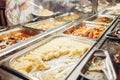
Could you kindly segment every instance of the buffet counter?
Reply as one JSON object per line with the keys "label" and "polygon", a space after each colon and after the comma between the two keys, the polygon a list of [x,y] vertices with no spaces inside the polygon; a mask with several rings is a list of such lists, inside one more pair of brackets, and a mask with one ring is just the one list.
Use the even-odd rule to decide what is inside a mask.
{"label": "buffet counter", "polygon": [[[119,47],[120,49],[120,41],[119,43],[120,37],[120,27],[119,16],[118,18],[119,14],[106,13],[103,9],[98,15],[87,16],[87,19],[85,13],[79,11],[75,12],[66,13],[58,15],[55,15],[43,20],[22,24],[22,26],[17,26],[14,28],[0,33],[0,70],[2,74],[0,72],[0,79],[3,80],[11,80],[9,79],[4,77],[4,75],[8,75],[13,80],[67,80],[84,80],[89,79],[108,80],[119,80],[119,75],[120,57],[119,53],[120,53]],[[107,10],[109,11],[114,8],[112,7],[108,7]],[[108,75],[112,77],[109,79]]]}

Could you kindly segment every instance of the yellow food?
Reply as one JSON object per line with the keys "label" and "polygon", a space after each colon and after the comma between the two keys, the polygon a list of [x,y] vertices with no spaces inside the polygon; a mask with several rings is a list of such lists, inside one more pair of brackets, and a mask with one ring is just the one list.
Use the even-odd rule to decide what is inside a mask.
{"label": "yellow food", "polygon": [[41,21],[31,24],[25,25],[27,26],[35,29],[48,30],[56,27],[66,22],[61,21],[57,21],[52,18],[50,19],[49,19]]}
{"label": "yellow food", "polygon": [[22,72],[27,72],[27,73],[35,71],[44,70],[51,68],[49,67],[50,66],[45,63],[46,61],[54,59],[60,57],[60,56],[69,55],[69,57],[78,56],[80,57],[81,56],[90,48],[91,44],[85,43],[86,42],[81,42],[74,40],[73,40],[69,38],[63,37],[58,37],[60,38],[56,38],[45,44],[33,50],[26,53],[27,54],[23,56],[19,58],[18,58],[14,61],[11,62],[11,66],[15,69]]}
{"label": "yellow food", "polygon": [[49,9],[42,9],[44,10],[39,10],[38,13],[39,15],[44,16],[50,15],[54,13],[53,12],[48,10]]}

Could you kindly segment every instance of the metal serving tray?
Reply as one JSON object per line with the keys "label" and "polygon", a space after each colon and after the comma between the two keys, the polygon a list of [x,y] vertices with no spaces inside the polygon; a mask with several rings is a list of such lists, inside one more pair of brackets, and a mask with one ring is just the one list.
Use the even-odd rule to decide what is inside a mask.
{"label": "metal serving tray", "polygon": [[[31,23],[29,23],[23,26],[26,27],[27,27],[40,30],[45,31],[45,30],[49,30],[53,28],[58,27],[66,23],[67,22],[61,22],[63,21],[59,22],[54,20],[56,19],[52,18],[50,18],[48,19],[39,21]],[[48,23],[49,23],[49,24],[48,25]],[[58,24],[57,25],[57,23],[58,23]]]}
{"label": "metal serving tray", "polygon": [[27,40],[29,38],[41,33],[42,32],[34,29],[21,27],[17,27],[12,29],[11,29],[0,33],[0,38],[1,46],[0,44],[1,48],[0,52],[3,52],[7,50],[12,47],[14,47],[14,45],[16,45],[21,42]]}
{"label": "metal serving tray", "polygon": [[4,68],[0,67],[0,80],[30,80],[28,79],[23,77],[18,75],[19,74],[15,74]]}
{"label": "metal serving tray", "polygon": [[[117,17],[109,15],[94,15],[90,17],[87,19],[83,21],[89,23],[99,24],[112,25],[117,18]],[[107,23],[108,22],[97,22],[93,20],[96,20],[98,18],[99,19],[100,18],[103,17],[107,18],[112,19],[112,21]]]}
{"label": "metal serving tray", "polygon": [[102,15],[110,15],[119,16],[120,14],[120,9],[105,9],[99,13]]}
{"label": "metal serving tray", "polygon": [[120,45],[120,41],[119,40],[111,39],[106,38],[102,44],[101,43],[99,48],[105,50],[107,50],[110,54],[110,55],[112,58],[113,64],[114,64],[117,76],[117,79],[115,80],[119,80],[120,79],[119,74],[120,76],[120,68],[119,70],[120,62],[120,54],[119,56],[120,49],[119,51]]}
{"label": "metal serving tray", "polygon": [[[109,27],[108,25],[100,24],[92,24],[85,22],[81,22],[83,23],[79,23],[71,26],[63,31],[62,33],[66,35],[70,35],[74,36],[83,37],[87,39],[96,40],[100,37],[101,37],[103,33],[104,34],[106,32]],[[97,27],[104,28],[105,26],[105,29],[102,34],[100,36],[99,34],[99,37],[95,38],[90,37],[84,34],[80,34],[80,36],[78,31],[78,35],[71,34],[76,30],[78,30],[83,26],[87,26],[86,30],[87,29],[92,29],[96,28],[97,30]],[[88,34],[89,36],[89,32],[87,32]],[[94,32],[93,30],[92,32]],[[84,27],[84,29],[85,29],[85,28]],[[83,33],[84,33],[84,32],[83,31]]]}
{"label": "metal serving tray", "polygon": [[[14,62],[14,61],[22,56],[24,56],[30,53],[25,53],[31,51],[31,50],[35,50],[36,47],[37,49],[40,45],[40,47],[44,45],[57,38],[62,38],[60,37],[65,38],[67,38],[75,41],[80,42],[91,45],[91,47],[87,50],[88,52],[94,43],[83,39],[81,39],[77,37],[76,38],[65,36],[52,36],[47,38],[46,39],[35,44],[21,51],[20,51],[14,55],[13,56],[12,58],[7,58],[9,59],[4,62],[3,63],[2,65],[16,72],[17,73],[19,73],[23,75],[27,76],[32,79],[37,80],[41,79],[42,77],[40,77],[41,75],[44,76],[43,78],[48,78],[48,79],[49,80],[49,76],[50,77],[52,77],[48,74],[52,74],[52,72],[54,72],[56,76],[55,77],[57,77],[61,80],[64,80],[70,72],[77,64],[79,62],[87,55],[87,52],[86,52],[79,58],[75,57],[71,58],[67,58],[69,57],[66,55],[59,58],[56,58],[52,60],[48,60],[48,64],[51,64],[51,62],[53,66],[50,67],[52,68],[45,71],[44,70],[40,71],[37,72],[37,76],[33,76],[35,77],[32,76],[36,74],[29,74],[31,73],[27,74],[24,74],[16,70],[12,67],[11,68],[11,63]],[[55,64],[57,65],[53,65],[53,63]],[[70,60],[72,59],[73,61]],[[66,63],[67,65],[64,64]],[[62,45],[64,45],[63,43]],[[52,79],[53,77],[51,78]],[[60,77],[62,78],[59,78]]]}
{"label": "metal serving tray", "polygon": [[84,64],[80,67],[82,67],[80,70],[80,75],[81,75],[87,79],[97,80],[95,79],[100,80],[116,80],[117,76],[116,78],[116,75],[113,65],[112,61],[108,52],[104,50],[95,50],[91,56],[88,57],[90,58],[84,58],[86,59],[82,61],[85,62],[80,64]]}
{"label": "metal serving tray", "polygon": [[57,16],[55,16],[55,20],[62,21],[66,21],[64,22],[69,21],[70,21],[78,19],[82,17],[83,15],[83,13],[79,11],[75,11],[75,12],[64,13],[64,14]]}
{"label": "metal serving tray", "polygon": [[[111,55],[112,57],[118,53],[119,53],[120,43],[120,41],[119,40],[115,40],[106,38],[102,44],[101,43],[100,49],[104,49],[108,51]],[[118,55],[118,57],[119,57],[119,56]],[[116,59],[117,59],[117,58],[116,57]]]}
{"label": "metal serving tray", "polygon": [[106,36],[107,38],[115,40],[119,40],[119,33],[118,33],[120,29],[120,22],[118,21],[115,25],[115,27],[111,29],[112,30],[108,32]]}
{"label": "metal serving tray", "polygon": [[[82,18],[82,13],[75,13],[71,12],[73,13],[65,13],[61,15],[57,16],[54,17],[56,18],[51,18],[39,21],[31,23],[25,24],[24,27],[30,27],[36,29],[45,31],[46,30],[50,30],[55,28],[56,27],[60,27],[67,24],[68,23],[75,20],[80,18],[81,16]],[[80,14],[80,17],[74,18],[74,19],[71,18],[75,17],[73,14]],[[66,18],[67,15],[68,17],[68,21]],[[72,17],[70,18],[69,18],[70,15]],[[73,20],[69,20],[69,19],[71,19]],[[47,24],[46,25],[46,23],[47,23]]]}

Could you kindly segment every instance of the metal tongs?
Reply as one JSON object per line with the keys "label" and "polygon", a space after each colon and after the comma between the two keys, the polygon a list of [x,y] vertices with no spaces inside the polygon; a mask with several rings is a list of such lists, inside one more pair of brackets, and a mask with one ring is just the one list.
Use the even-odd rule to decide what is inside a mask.
{"label": "metal tongs", "polygon": [[[113,66],[112,61],[108,52],[109,51],[103,50],[97,50],[95,51],[96,53],[94,55],[98,57],[103,57],[101,58],[105,57],[104,58],[102,61],[101,65],[99,65],[101,69],[106,76],[108,80],[116,80],[117,77]],[[97,52],[98,52],[99,53],[97,53]]]}
{"label": "metal tongs", "polygon": [[110,32],[112,33],[107,34],[107,36],[106,37],[110,39],[119,40],[120,40],[120,29],[115,29],[117,30]]}

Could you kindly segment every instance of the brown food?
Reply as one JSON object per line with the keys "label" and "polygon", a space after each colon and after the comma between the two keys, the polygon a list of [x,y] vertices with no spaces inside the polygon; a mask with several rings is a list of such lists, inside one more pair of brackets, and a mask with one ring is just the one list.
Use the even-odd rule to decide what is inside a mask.
{"label": "brown food", "polygon": [[106,28],[107,27],[102,26],[104,27],[100,26],[88,27],[84,24],[80,25],[82,26],[77,25],[79,26],[75,26],[66,30],[66,31],[63,32],[66,34],[71,34],[77,36],[81,36],[90,38],[94,39],[92,38],[97,38],[103,33]]}
{"label": "brown food", "polygon": [[0,50],[1,50],[9,46],[19,42],[28,38],[30,38],[30,37],[35,35],[39,33],[35,32],[33,33],[29,33],[24,30],[18,30],[16,31],[11,32],[4,34],[0,35]]}
{"label": "brown food", "polygon": [[112,22],[113,19],[106,17],[101,17],[96,19],[93,21],[98,22],[108,23]]}

